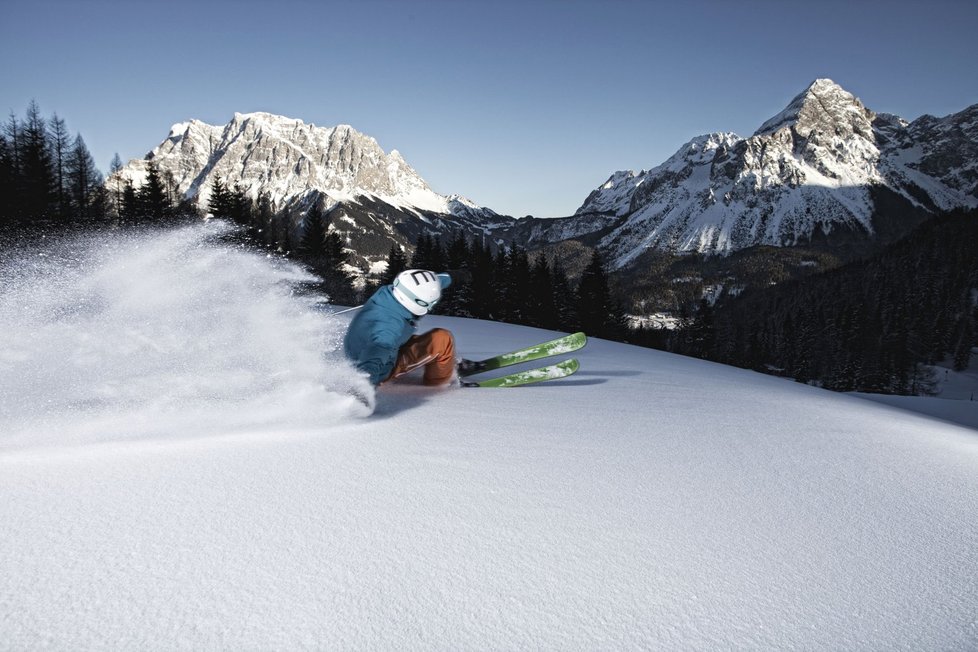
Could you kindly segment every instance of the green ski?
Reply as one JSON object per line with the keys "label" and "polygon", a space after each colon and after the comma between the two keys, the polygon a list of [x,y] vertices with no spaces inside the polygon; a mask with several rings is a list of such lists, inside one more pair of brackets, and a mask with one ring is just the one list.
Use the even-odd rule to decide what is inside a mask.
{"label": "green ski", "polygon": [[587,342],[586,335],[582,332],[577,332],[563,337],[485,359],[480,361],[462,360],[458,367],[458,374],[463,377],[521,363],[571,352],[582,348]]}
{"label": "green ski", "polygon": [[572,375],[580,368],[579,362],[572,358],[552,365],[528,370],[516,372],[499,377],[478,381],[462,381],[462,387],[513,387],[562,378]]}

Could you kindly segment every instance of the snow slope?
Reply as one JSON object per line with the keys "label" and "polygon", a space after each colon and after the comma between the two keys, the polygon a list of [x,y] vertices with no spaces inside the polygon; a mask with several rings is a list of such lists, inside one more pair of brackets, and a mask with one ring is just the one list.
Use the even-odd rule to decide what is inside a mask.
{"label": "snow slope", "polygon": [[[205,226],[125,240],[75,245],[17,258],[0,269],[0,326],[7,337],[0,363],[0,649],[704,649],[975,649],[978,645],[978,432],[875,403],[705,362],[595,339],[581,352],[582,372],[562,382],[510,390],[428,390],[412,380],[380,389],[375,413],[366,419],[345,393],[359,378],[333,353],[346,323],[290,292],[298,271],[285,263],[211,243]],[[431,316],[424,325],[451,327],[463,352],[475,358],[549,337],[537,329]]]}

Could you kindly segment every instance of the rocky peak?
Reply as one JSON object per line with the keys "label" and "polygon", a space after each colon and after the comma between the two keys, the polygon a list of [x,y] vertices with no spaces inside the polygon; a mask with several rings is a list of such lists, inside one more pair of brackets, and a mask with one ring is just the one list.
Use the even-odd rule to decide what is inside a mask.
{"label": "rocky peak", "polygon": [[347,125],[320,127],[295,119],[263,112],[236,113],[226,125],[214,126],[195,120],[175,124],[166,139],[144,158],[132,161],[108,181],[110,188],[122,187],[129,181],[141,186],[151,161],[161,172],[171,174],[177,190],[185,197],[205,207],[216,177],[231,186],[238,186],[254,199],[261,193],[269,194],[273,207],[278,208],[309,191],[318,190],[337,202],[368,194],[394,205],[444,213],[450,209],[448,198],[434,192],[396,150],[387,155],[375,139]]}
{"label": "rocky peak", "polygon": [[784,110],[761,125],[754,135],[769,135],[788,127],[792,128],[800,137],[807,138],[815,132],[841,138],[850,138],[854,133],[871,140],[873,136],[872,123],[876,115],[864,106],[860,100],[830,79],[817,79],[804,91],[793,99]]}
{"label": "rocky peak", "polygon": [[[873,113],[856,97],[829,79],[817,79],[751,136],[743,140],[734,134],[711,134],[692,139],[665,162],[645,172],[618,172],[588,196],[576,217],[610,216],[617,219],[613,228],[602,234],[599,244],[613,267],[624,267],[639,259],[647,249],[725,253],[757,245],[788,246],[813,242],[843,242],[892,236],[911,227],[922,213],[978,204],[978,105],[946,118],[923,117],[911,123],[895,115]],[[876,209],[878,197],[886,197],[891,209],[885,217]],[[903,222],[885,222],[898,205]]]}
{"label": "rocky peak", "polygon": [[971,206],[978,205],[978,104],[969,107],[960,112],[941,118],[925,115],[912,122],[908,129],[909,138],[900,145],[905,149],[917,145],[922,156],[912,166],[932,177],[936,177],[944,184],[963,194]]}

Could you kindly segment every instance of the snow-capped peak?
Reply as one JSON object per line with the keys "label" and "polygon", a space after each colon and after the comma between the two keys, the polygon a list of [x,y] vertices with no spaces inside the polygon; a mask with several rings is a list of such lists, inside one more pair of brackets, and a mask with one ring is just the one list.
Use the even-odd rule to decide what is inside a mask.
{"label": "snow-capped peak", "polygon": [[814,130],[831,131],[840,130],[849,134],[854,132],[866,135],[871,133],[871,123],[875,115],[865,107],[859,99],[831,80],[822,78],[816,80],[804,91],[793,99],[784,110],[763,123],[754,135],[764,135],[773,133],[786,126],[794,126],[799,134],[806,137]]}
{"label": "snow-capped peak", "polygon": [[643,173],[617,172],[590,194],[577,212],[579,216],[605,215],[621,218],[615,228],[607,232],[599,243],[614,267],[628,265],[649,248],[722,253],[757,245],[787,246],[827,240],[877,236],[876,190],[882,189],[900,196],[910,205],[926,211],[978,205],[978,186],[975,171],[978,154],[978,105],[942,120],[926,116],[911,123],[890,114],[875,114],[852,94],[828,78],[817,79],[748,138],[721,133],[693,138],[663,163]]}
{"label": "snow-capped peak", "polygon": [[239,113],[224,126],[214,126],[195,120],[173,124],[167,138],[144,159],[132,161],[109,179],[109,184],[142,183],[151,160],[163,174],[171,174],[177,190],[187,199],[195,199],[199,206],[206,206],[215,180],[219,177],[226,185],[239,187],[252,199],[266,193],[276,209],[311,190],[318,190],[336,201],[354,199],[358,196],[370,196],[402,208],[451,214],[453,199],[434,192],[396,149],[387,155],[377,141],[346,124],[323,128],[297,119],[264,112]]}

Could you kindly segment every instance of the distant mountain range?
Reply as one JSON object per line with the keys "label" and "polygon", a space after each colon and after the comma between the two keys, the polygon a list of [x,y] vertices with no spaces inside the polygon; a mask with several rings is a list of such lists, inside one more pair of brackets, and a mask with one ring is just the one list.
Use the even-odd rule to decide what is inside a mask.
{"label": "distant mountain range", "polygon": [[131,161],[107,180],[110,189],[143,182],[151,163],[170,176],[179,194],[205,208],[216,177],[256,199],[263,192],[294,229],[310,206],[318,205],[347,240],[363,270],[381,261],[393,242],[410,249],[418,233],[429,230],[446,234],[455,229],[496,243],[515,242],[534,250],[573,239],[603,252],[614,270],[640,266],[644,252],[727,254],[762,245],[783,247],[892,240],[904,234],[928,215],[953,208],[978,206],[978,104],[945,118],[925,116],[912,122],[871,110],[831,80],[818,79],[747,139],[732,133],[715,133],[693,138],[664,163],[645,171],[619,171],[589,194],[573,216],[549,219],[504,217],[461,196],[436,194],[396,150],[387,155],[375,140],[346,125],[328,128],[266,113],[236,114],[226,126],[213,126],[195,120],[174,125],[166,139],[142,159]]}
{"label": "distant mountain range", "polygon": [[612,215],[620,219],[597,243],[620,268],[651,247],[674,251],[727,253],[758,245],[788,246],[803,245],[840,236],[872,238],[893,230],[906,231],[897,225],[880,223],[878,192],[885,192],[926,213],[978,205],[978,105],[942,119],[926,116],[909,123],[897,116],[875,113],[831,80],[818,79],[747,139],[731,133],[714,133],[692,139],[664,163],[646,172],[617,172],[586,198],[575,219]]}

